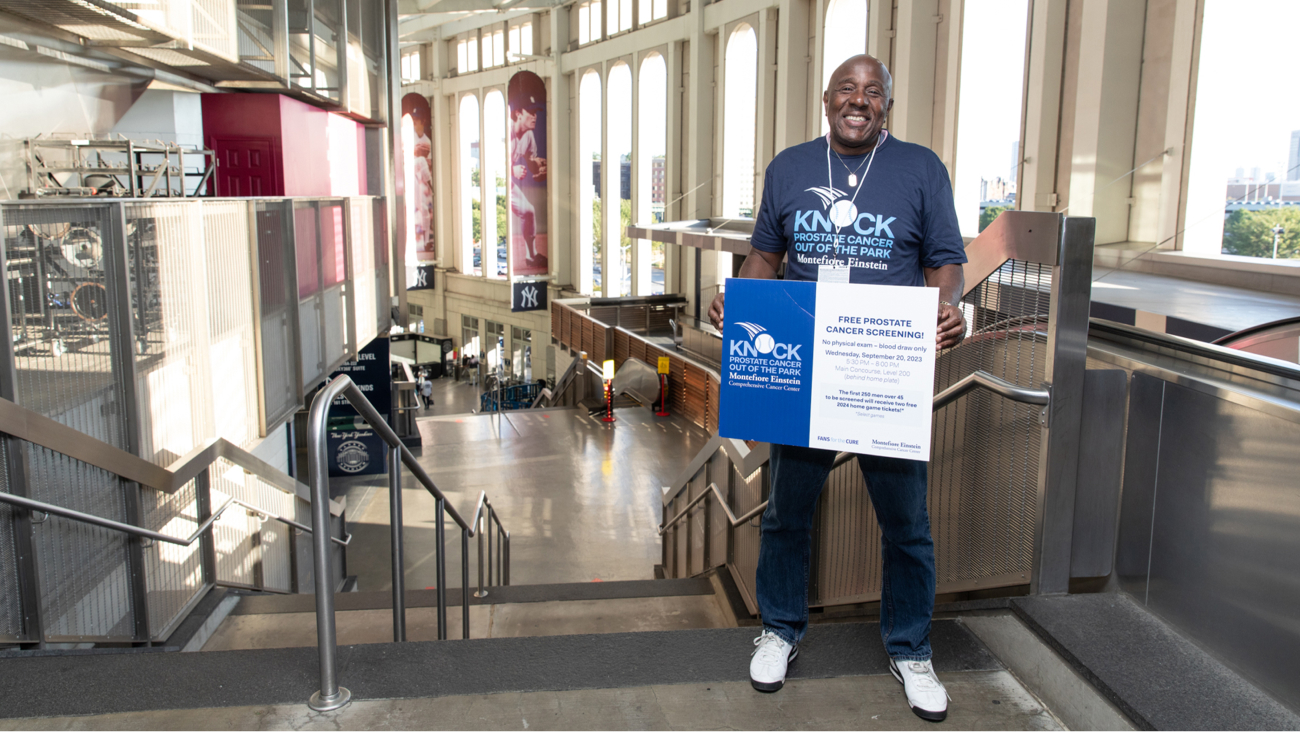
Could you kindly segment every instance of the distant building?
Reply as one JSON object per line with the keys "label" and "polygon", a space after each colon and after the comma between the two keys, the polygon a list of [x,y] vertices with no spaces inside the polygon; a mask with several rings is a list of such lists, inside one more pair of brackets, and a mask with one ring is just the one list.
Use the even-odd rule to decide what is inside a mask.
{"label": "distant building", "polygon": [[651,179],[651,201],[652,205],[658,205],[662,207],[666,202],[666,170],[665,157],[661,155],[652,158]]}
{"label": "distant building", "polygon": [[1016,190],[1015,182],[997,177],[991,180],[981,178],[980,187],[980,202],[988,202],[1001,203],[1014,201]]}
{"label": "distant building", "polygon": [[1258,181],[1238,178],[1227,181],[1225,200],[1229,203],[1300,202],[1300,181]]}
{"label": "distant building", "polygon": [[1295,181],[1300,180],[1300,130],[1296,130],[1291,133],[1289,149],[1288,164],[1285,179],[1289,181]]}
{"label": "distant building", "polygon": [[[631,195],[631,163],[629,157],[625,156],[620,162],[620,197],[626,199],[630,199]],[[595,190],[595,194],[598,198],[602,195],[601,180],[601,160],[593,160],[593,183]]]}

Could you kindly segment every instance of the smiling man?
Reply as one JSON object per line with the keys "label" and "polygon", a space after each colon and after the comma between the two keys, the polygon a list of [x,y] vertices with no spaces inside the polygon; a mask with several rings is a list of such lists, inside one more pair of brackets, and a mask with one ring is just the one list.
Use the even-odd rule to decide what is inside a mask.
{"label": "smiling man", "polygon": [[[966,262],[947,171],[932,150],[891,137],[883,127],[892,104],[892,75],[877,59],[863,55],[847,59],[831,76],[822,100],[830,131],[826,137],[783,150],[767,168],[761,204],[751,241],[754,250],[741,267],[740,278],[775,278],[783,259],[788,257],[785,279],[933,287],[940,289],[936,347],[952,347],[963,339],[966,325],[957,304],[963,292],[962,263]],[[909,706],[921,718],[938,722],[946,717],[948,694],[933,672],[929,634],[935,594],[935,559],[926,504],[927,462],[861,455],[857,456],[882,533],[883,578],[880,611],[881,631],[893,675],[903,684]],[[753,688],[771,693],[780,689],[806,629],[811,527],[818,497],[836,456],[835,451],[772,444],[770,456],[771,492],[763,518],[756,593],[764,627],[751,659],[750,672]],[[709,316],[720,331],[723,325],[725,296],[719,293],[710,307]]]}

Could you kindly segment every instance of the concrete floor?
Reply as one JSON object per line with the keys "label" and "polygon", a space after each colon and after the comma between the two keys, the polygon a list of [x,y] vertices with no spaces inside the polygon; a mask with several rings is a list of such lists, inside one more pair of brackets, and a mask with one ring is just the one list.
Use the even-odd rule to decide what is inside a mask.
{"label": "concrete floor", "polygon": [[468,380],[456,381],[449,377],[433,379],[432,406],[418,412],[416,418],[471,413],[480,407],[480,392],[478,386],[471,386]]}
{"label": "concrete floor", "polygon": [[[470,608],[471,638],[523,637],[728,627],[729,623],[712,595],[477,605]],[[229,615],[201,650],[214,651],[317,646],[315,613]],[[339,645],[392,642],[392,610],[380,609],[336,612]],[[408,641],[430,641],[437,639],[436,608],[409,608],[406,615]],[[461,638],[461,606],[447,608],[448,638]]]}
{"label": "concrete floor", "polygon": [[1300,298],[1277,293],[1261,292],[1140,272],[1096,268],[1093,273],[1092,298],[1096,301],[1215,326],[1234,331],[1300,314]]}
{"label": "concrete floor", "polygon": [[[605,424],[578,410],[563,409],[511,412],[500,415],[451,415],[417,420],[425,446],[414,451],[424,469],[468,521],[481,491],[485,491],[511,536],[511,585],[653,578],[653,566],[661,560],[661,545],[656,530],[661,518],[661,491],[689,462],[709,438],[703,430],[678,417],[658,418],[644,408],[618,409],[616,424]],[[355,537],[348,551],[347,573],[358,577],[361,590],[384,590],[391,587],[388,476],[379,475],[331,480],[331,494],[348,496],[349,529]],[[434,499],[404,471],[403,486],[406,586],[411,589],[432,588],[436,583]],[[460,530],[449,519],[446,523],[447,586],[460,587]],[[471,586],[477,583],[477,541],[470,544]]]}
{"label": "concrete floor", "polygon": [[[498,694],[381,701],[357,701],[336,712],[320,714],[309,711],[305,704],[176,710],[85,716],[0,720],[0,730],[189,729],[644,729],[939,729],[915,716],[907,706],[900,685],[889,675],[792,681],[776,694],[758,694],[745,682],[666,685],[613,689]],[[942,678],[952,699],[944,728],[980,730],[1063,730],[1059,721],[1007,671],[949,673]]]}

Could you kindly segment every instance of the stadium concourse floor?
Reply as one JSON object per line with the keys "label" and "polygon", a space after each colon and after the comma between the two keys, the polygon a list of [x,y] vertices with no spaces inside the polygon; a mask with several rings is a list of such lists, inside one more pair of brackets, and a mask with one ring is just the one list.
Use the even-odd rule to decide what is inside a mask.
{"label": "stadium concourse floor", "polygon": [[[458,413],[418,417],[423,446],[412,450],[425,470],[456,509],[469,521],[484,490],[510,535],[510,584],[530,584],[651,579],[662,554],[657,529],[661,519],[661,493],[709,439],[704,431],[681,417],[655,417],[648,409],[636,407],[616,410],[617,422],[608,425],[576,409],[523,410],[497,415]],[[332,495],[346,495],[349,529],[355,537],[348,551],[347,574],[357,576],[360,591],[390,589],[389,493],[385,474],[332,480]],[[404,470],[403,493],[406,588],[433,588],[436,580],[434,499]],[[435,408],[474,400],[475,387],[443,379],[435,380]],[[451,520],[446,520],[447,586],[460,587],[460,530]]]}

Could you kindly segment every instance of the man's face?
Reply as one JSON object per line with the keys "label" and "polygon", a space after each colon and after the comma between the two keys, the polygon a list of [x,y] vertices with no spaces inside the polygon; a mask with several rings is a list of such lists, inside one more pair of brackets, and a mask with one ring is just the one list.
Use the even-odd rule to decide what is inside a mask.
{"label": "man's face", "polygon": [[845,62],[832,75],[823,99],[832,142],[847,152],[866,151],[875,141],[893,104],[890,94],[891,82],[887,70],[877,61],[869,57],[860,56]]}
{"label": "man's face", "polygon": [[525,110],[520,113],[520,121],[523,131],[531,131],[535,129],[537,124],[537,115],[529,110]]}

